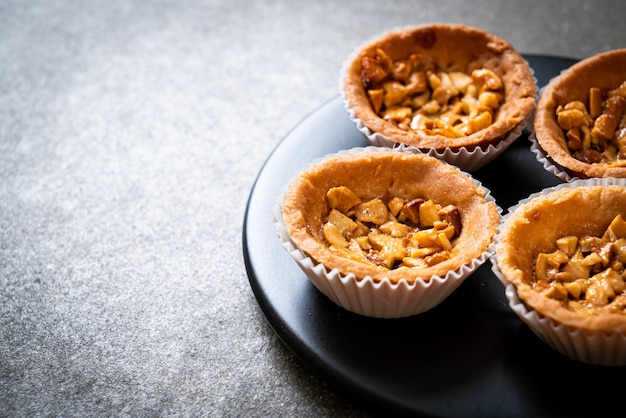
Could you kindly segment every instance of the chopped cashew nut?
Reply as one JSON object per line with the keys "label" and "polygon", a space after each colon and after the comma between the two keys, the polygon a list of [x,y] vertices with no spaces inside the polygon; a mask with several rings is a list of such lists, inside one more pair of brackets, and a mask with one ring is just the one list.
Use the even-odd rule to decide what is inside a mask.
{"label": "chopped cashew nut", "polygon": [[626,166],[626,80],[616,88],[603,93],[598,87],[589,88],[589,99],[588,108],[582,101],[576,100],[558,106],[556,110],[557,124],[564,131],[568,148],[573,157],[588,164],[600,163],[610,166]]}
{"label": "chopped cashew nut", "polygon": [[327,198],[331,209],[323,228],[323,235],[331,250],[337,254],[357,261],[383,266],[389,269],[401,267],[427,267],[449,259],[452,255],[454,238],[460,234],[462,225],[460,212],[456,206],[452,205],[443,206],[432,201],[420,198],[408,199],[393,197],[386,202],[379,198],[364,201],[345,186],[328,189]]}
{"label": "chopped cashew nut", "polygon": [[363,84],[366,90],[372,108],[376,114],[405,131],[422,131],[428,134],[450,137],[461,137],[470,135],[491,125],[494,121],[496,112],[504,100],[502,79],[491,70],[485,68],[475,69],[469,75],[459,71],[445,72],[426,62],[416,53],[406,59],[394,61],[381,49],[377,49],[373,56],[365,56],[361,59]]}
{"label": "chopped cashew nut", "polygon": [[560,301],[570,309],[591,314],[599,309],[626,314],[626,281],[626,222],[619,213],[607,228],[601,238],[588,236],[581,237],[567,236],[560,238],[556,241],[557,249],[551,253],[539,253],[535,260],[535,276],[534,289],[549,297]]}

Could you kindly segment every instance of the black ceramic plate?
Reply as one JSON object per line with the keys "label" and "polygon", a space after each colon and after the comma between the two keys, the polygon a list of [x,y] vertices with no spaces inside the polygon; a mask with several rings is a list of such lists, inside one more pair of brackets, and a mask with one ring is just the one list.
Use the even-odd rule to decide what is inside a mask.
{"label": "black ceramic plate", "polygon": [[[593,366],[571,360],[542,343],[509,308],[503,288],[486,263],[444,302],[426,313],[403,319],[374,319],[353,314],[335,305],[315,288],[279,243],[272,221],[272,211],[280,192],[300,170],[316,158],[345,149],[369,145],[351,122],[338,95],[321,106],[293,129],[269,156],[251,191],[243,225],[243,251],[250,283],[258,302],[274,330],[291,350],[309,367],[345,393],[359,400],[369,407],[390,413],[430,416],[532,417],[541,416],[600,416],[619,411],[623,392],[619,383],[625,368]],[[496,159],[472,175],[490,189],[497,202],[504,210],[534,192],[559,183],[558,179],[544,170],[531,151],[529,142],[525,134]],[[545,56],[525,55],[541,87],[574,61],[570,59]]]}

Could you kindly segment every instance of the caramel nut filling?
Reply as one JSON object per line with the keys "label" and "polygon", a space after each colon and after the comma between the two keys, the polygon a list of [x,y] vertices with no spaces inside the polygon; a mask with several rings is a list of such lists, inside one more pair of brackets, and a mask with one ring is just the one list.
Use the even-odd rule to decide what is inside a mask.
{"label": "caramel nut filling", "polygon": [[535,290],[553,299],[560,301],[570,310],[592,314],[606,311],[626,314],[626,222],[619,213],[606,229],[602,237],[586,236],[566,236],[556,240],[556,250],[551,253],[539,253],[535,261],[535,280],[533,286]]}
{"label": "caramel nut filling", "polygon": [[403,60],[394,61],[379,47],[373,56],[365,56],[361,59],[362,69],[361,77],[373,110],[379,116],[405,131],[421,131],[430,135],[441,135],[451,138],[463,137],[481,130],[492,124],[495,114],[503,101],[503,82],[493,71],[484,68],[473,70],[470,75],[458,71],[448,72],[442,71],[419,55],[414,54]]}
{"label": "caramel nut filling", "polygon": [[420,198],[410,199],[395,197],[386,202],[378,198],[363,201],[347,187],[341,186],[329,189],[326,195],[331,209],[327,219],[323,226],[323,235],[332,252],[353,260],[393,269],[401,266],[410,267],[426,267],[434,265],[450,258],[454,239],[461,232],[461,218],[458,209],[454,205],[442,206],[433,201]]}
{"label": "caramel nut filling", "polygon": [[576,100],[557,107],[556,112],[557,122],[565,135],[568,149],[573,157],[588,164],[603,164],[609,166],[626,166],[626,79],[621,85],[614,89],[603,92],[598,87],[591,87],[589,93],[589,100],[587,104]]}

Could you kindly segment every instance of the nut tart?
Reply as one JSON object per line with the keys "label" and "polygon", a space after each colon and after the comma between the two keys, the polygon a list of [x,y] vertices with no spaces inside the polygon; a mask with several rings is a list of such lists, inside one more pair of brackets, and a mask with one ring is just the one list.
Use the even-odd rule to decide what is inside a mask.
{"label": "nut tart", "polygon": [[342,71],[342,90],[345,105],[353,120],[373,145],[393,146],[398,145],[414,147],[423,152],[431,150],[456,152],[481,151],[508,138],[510,143],[519,136],[535,104],[536,87],[532,71],[523,57],[505,40],[479,29],[459,24],[433,24],[406,28],[386,33],[363,46],[348,61]]}
{"label": "nut tart", "polygon": [[618,49],[598,54],[578,62],[553,79],[542,91],[535,112],[531,141],[535,142],[534,153],[547,169],[567,181],[578,178],[626,177],[626,49]]}
{"label": "nut tart", "polygon": [[279,234],[290,252],[316,287],[338,304],[349,310],[369,316],[396,317],[412,315],[429,309],[443,300],[490,255],[490,247],[499,222],[499,209],[487,190],[461,170],[435,158],[420,154],[374,147],[349,150],[320,159],[297,175],[284,196],[277,218],[284,229]]}
{"label": "nut tart", "polygon": [[[626,361],[626,269],[626,181],[619,179],[593,179],[576,181],[545,190],[530,197],[511,209],[503,219],[496,241],[496,253],[492,260],[495,273],[507,288],[507,296],[519,316],[543,339],[558,350],[580,360],[607,365],[607,359],[617,356],[619,364]],[[596,339],[609,336],[615,341],[611,345],[605,342],[600,348]]]}

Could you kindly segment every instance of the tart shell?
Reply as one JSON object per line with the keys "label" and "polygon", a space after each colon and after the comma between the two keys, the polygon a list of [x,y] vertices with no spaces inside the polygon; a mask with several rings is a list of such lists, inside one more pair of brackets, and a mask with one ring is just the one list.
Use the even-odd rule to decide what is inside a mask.
{"label": "tart shell", "polygon": [[[340,306],[359,314],[378,317],[403,317],[423,312],[437,305],[458,287],[464,279],[488,259],[492,251],[492,240],[497,230],[500,211],[488,191],[464,172],[433,157],[374,147],[354,149],[325,157],[301,172],[293,181],[275,211],[276,226],[283,245],[319,290]],[[461,214],[462,232],[453,243],[452,258],[427,268],[401,268],[391,269],[342,257],[330,251],[322,233],[322,226],[330,210],[326,197],[327,189],[337,186],[347,186],[363,200],[379,197],[384,200],[396,196],[408,198],[421,197],[443,205],[454,204]]]}
{"label": "tart shell", "polygon": [[597,87],[604,91],[615,88],[626,80],[626,49],[619,49],[598,54],[578,62],[553,79],[542,91],[534,113],[534,119],[531,137],[531,141],[536,142],[538,149],[535,153],[540,161],[555,167],[556,173],[563,172],[566,179],[578,179],[609,177],[626,177],[626,167],[610,167],[604,164],[588,164],[573,157],[567,146],[565,136],[558,124],[556,118],[556,110],[559,105],[563,105],[574,100],[578,100],[588,103],[589,99],[589,88]]}
{"label": "tart shell", "polygon": [[553,325],[561,324],[571,330],[581,330],[590,335],[599,332],[609,334],[617,332],[626,335],[626,313],[605,313],[598,315],[574,312],[555,300],[538,293],[532,286],[534,278],[535,261],[537,254],[543,252],[548,253],[555,250],[557,238],[568,235],[582,236],[586,235],[601,236],[617,213],[626,214],[626,181],[619,179],[593,179],[576,181],[545,190],[528,198],[509,210],[508,214],[503,218],[496,240],[496,253],[492,260],[495,273],[505,286],[513,285],[515,293],[527,308],[553,321]]}
{"label": "tart shell", "polygon": [[[536,90],[533,74],[527,62],[507,41],[479,29],[459,24],[431,24],[392,31],[372,41],[359,49],[353,58],[349,60],[342,72],[342,89],[347,110],[354,113],[353,120],[372,135],[381,135],[383,139],[395,143],[415,147],[423,151],[431,149],[439,150],[448,149],[457,150],[462,147],[472,149],[479,146],[485,148],[502,140],[519,124],[525,122],[534,107]],[[496,114],[495,120],[490,126],[470,135],[458,138],[451,138],[441,135],[431,135],[416,131],[404,131],[385,121],[373,111],[361,78],[361,57],[373,53],[377,48],[381,48],[394,60],[403,59],[414,53],[419,54],[443,71],[460,71],[468,73],[477,68],[486,68],[492,70],[501,78],[504,85],[504,101]]]}

